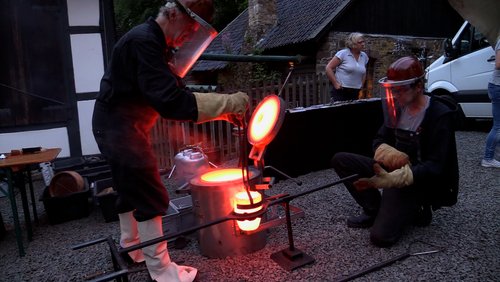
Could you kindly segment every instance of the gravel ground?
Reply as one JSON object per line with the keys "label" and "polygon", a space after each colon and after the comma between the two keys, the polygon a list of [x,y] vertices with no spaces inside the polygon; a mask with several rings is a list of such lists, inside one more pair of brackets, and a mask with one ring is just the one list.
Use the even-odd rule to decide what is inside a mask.
{"label": "gravel ground", "polygon": [[[199,281],[334,281],[348,276],[358,271],[404,254],[435,249],[439,246],[445,248],[437,253],[410,257],[360,277],[355,281],[500,281],[500,221],[498,216],[500,209],[500,169],[484,168],[479,165],[483,151],[486,134],[484,130],[456,132],[460,167],[460,182],[459,201],[454,207],[437,210],[429,227],[411,227],[396,245],[388,249],[382,249],[372,246],[369,241],[369,230],[349,229],[345,223],[346,217],[361,212],[343,186],[339,185],[294,199],[291,204],[304,209],[305,217],[292,220],[295,247],[314,258],[315,262],[290,272],[282,268],[270,258],[272,253],[288,248],[286,225],[280,225],[269,230],[266,247],[250,254],[222,259],[210,259],[200,255],[196,239],[181,250],[170,248],[170,254],[173,261],[196,267],[199,271]],[[105,223],[98,207],[92,207],[89,217],[50,226],[42,202],[37,204],[40,221],[34,228],[34,240],[27,243],[24,229],[26,256],[19,258],[8,198],[0,198],[0,211],[3,216],[8,233],[0,242],[0,281],[83,281],[96,274],[111,270],[111,261],[107,245],[100,244],[79,250],[72,250],[71,246],[110,235],[119,239],[118,222]],[[315,188],[339,179],[333,170],[324,170],[297,177],[304,183],[301,187],[288,180],[279,182],[271,188],[268,194],[272,195],[285,192],[293,194]],[[130,281],[147,281],[147,275],[143,271],[129,275]],[[36,193],[41,194],[44,187],[39,177]]]}

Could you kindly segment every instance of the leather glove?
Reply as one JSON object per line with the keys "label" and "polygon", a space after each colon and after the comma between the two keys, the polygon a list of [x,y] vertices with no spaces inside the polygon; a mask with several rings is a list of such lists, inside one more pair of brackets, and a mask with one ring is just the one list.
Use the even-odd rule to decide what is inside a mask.
{"label": "leather glove", "polygon": [[363,190],[371,188],[399,188],[408,186],[414,183],[413,174],[409,165],[407,164],[398,169],[388,173],[378,163],[374,163],[373,168],[376,175],[370,178],[360,178],[352,184],[359,190]]}
{"label": "leather glove", "polygon": [[194,92],[195,98],[197,103],[198,115],[197,123],[200,123],[215,120],[225,120],[234,124],[237,126],[242,126],[244,115],[248,107],[249,98],[247,94],[243,92],[237,92],[232,94],[202,93]]}
{"label": "leather glove", "polygon": [[385,143],[380,144],[375,151],[374,160],[377,162],[383,164],[385,168],[386,168],[390,171],[400,168],[405,165],[410,163],[409,158],[407,154],[398,150],[391,146]]}

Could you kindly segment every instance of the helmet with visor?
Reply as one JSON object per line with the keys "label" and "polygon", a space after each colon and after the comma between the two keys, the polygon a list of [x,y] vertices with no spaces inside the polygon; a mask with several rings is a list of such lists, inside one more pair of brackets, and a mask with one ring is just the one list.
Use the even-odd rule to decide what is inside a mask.
{"label": "helmet with visor", "polygon": [[206,21],[212,21],[214,8],[211,0],[173,0],[167,2],[165,6],[168,7],[176,7],[182,12],[191,18],[189,29],[183,37],[181,45],[175,49],[169,63],[173,72],[182,79],[192,67],[197,60],[217,35],[217,31]]}
{"label": "helmet with visor", "polygon": [[384,122],[387,127],[396,128],[400,117],[401,117],[401,107],[406,105],[413,98],[410,90],[415,87],[417,83],[421,82],[425,75],[423,67],[416,57],[412,56],[406,56],[397,60],[390,65],[387,71],[387,76],[379,80],[379,84],[384,88],[384,95],[382,98],[382,103],[384,115]]}

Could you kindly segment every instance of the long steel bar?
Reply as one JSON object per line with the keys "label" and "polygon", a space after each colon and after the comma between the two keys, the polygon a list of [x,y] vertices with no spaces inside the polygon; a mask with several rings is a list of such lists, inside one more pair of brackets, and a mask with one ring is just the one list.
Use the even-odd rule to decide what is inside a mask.
{"label": "long steel bar", "polygon": [[245,55],[223,54],[213,54],[205,53],[200,56],[199,60],[223,61],[244,62],[288,62],[301,63],[306,57],[300,55],[292,56],[267,55]]}
{"label": "long steel bar", "polygon": [[[217,224],[230,220],[240,220],[249,219],[247,215],[242,214],[242,215],[231,214],[227,216],[210,222],[209,222],[196,226],[194,226],[183,231],[174,234],[166,235],[149,240],[120,250],[121,253],[127,253],[139,249],[170,239],[180,236],[189,234],[201,229]],[[287,195],[281,198],[279,198],[268,203],[267,206],[275,205],[281,203],[288,203],[292,200],[300,196],[308,194],[333,186],[358,177],[356,174],[355,174],[324,185],[313,189],[296,194],[292,195]],[[262,208],[258,213],[252,214],[252,217],[256,217],[260,216],[266,212],[266,208]]]}
{"label": "long steel bar", "polygon": [[279,97],[281,97],[281,95],[283,91],[286,86],[288,81],[291,76],[292,73],[294,69],[293,63],[290,63],[290,70],[284,82],[283,82],[282,86],[279,91],[277,95]]}
{"label": "long steel bar", "polygon": [[180,232],[174,234],[166,235],[149,240],[126,248],[122,248],[119,252],[122,253],[126,253],[152,245],[160,242],[180,236],[189,234],[201,229],[214,225],[230,220],[233,220],[237,218],[240,219],[239,217],[229,215],[229,216],[222,218],[206,223],[192,227]]}
{"label": "long steel bar", "polygon": [[[293,243],[293,236],[291,228],[291,220],[289,212],[289,202],[295,198],[328,188],[330,187],[358,177],[359,175],[355,174],[307,191],[292,195],[285,194],[284,196],[263,204],[263,208],[258,212],[249,215],[232,213],[225,217],[216,220],[192,227],[180,232],[155,238],[123,249],[112,251],[112,255],[115,257],[122,253],[126,253],[146,247],[176,237],[188,234],[201,229],[224,222],[230,220],[237,220],[252,219],[263,215],[267,211],[267,207],[278,204],[283,203],[285,204],[287,215],[287,222],[289,242],[292,252],[294,248]],[[122,269],[116,272],[108,274],[94,280],[92,281],[108,281],[114,278],[121,277],[127,273],[128,273],[128,269]],[[77,245],[72,247],[73,250],[80,249],[88,246],[107,241],[111,245],[111,241],[107,238],[103,238]]]}
{"label": "long steel bar", "polygon": [[296,194],[288,195],[284,197],[278,199],[271,202],[269,205],[272,205],[283,202],[288,202],[298,197],[302,196],[321,190],[325,189],[338,184],[342,183],[346,181],[355,179],[359,177],[357,174],[353,174],[353,175],[343,178],[340,179],[331,183],[326,184],[313,189],[307,190]]}

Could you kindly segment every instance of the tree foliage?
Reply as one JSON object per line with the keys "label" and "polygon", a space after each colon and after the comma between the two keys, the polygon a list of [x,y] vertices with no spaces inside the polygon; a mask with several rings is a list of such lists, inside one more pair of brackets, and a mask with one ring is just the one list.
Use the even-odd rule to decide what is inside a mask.
{"label": "tree foliage", "polygon": [[[158,9],[167,1],[163,0],[114,0],[115,23],[118,36],[121,36],[133,27],[143,22],[150,16],[154,17],[158,14]],[[224,28],[247,7],[247,0],[214,0],[215,14],[213,25],[216,30],[220,31]]]}
{"label": "tree foliage", "polygon": [[233,20],[244,10],[248,7],[248,0],[214,0],[215,10],[216,10],[213,25],[216,30],[220,31],[224,28]]}
{"label": "tree foliage", "polygon": [[159,7],[166,2],[163,0],[114,0],[113,4],[114,4],[115,21],[117,34],[119,37],[125,33],[133,27],[145,21],[148,17],[152,16],[154,17],[157,15]]}

